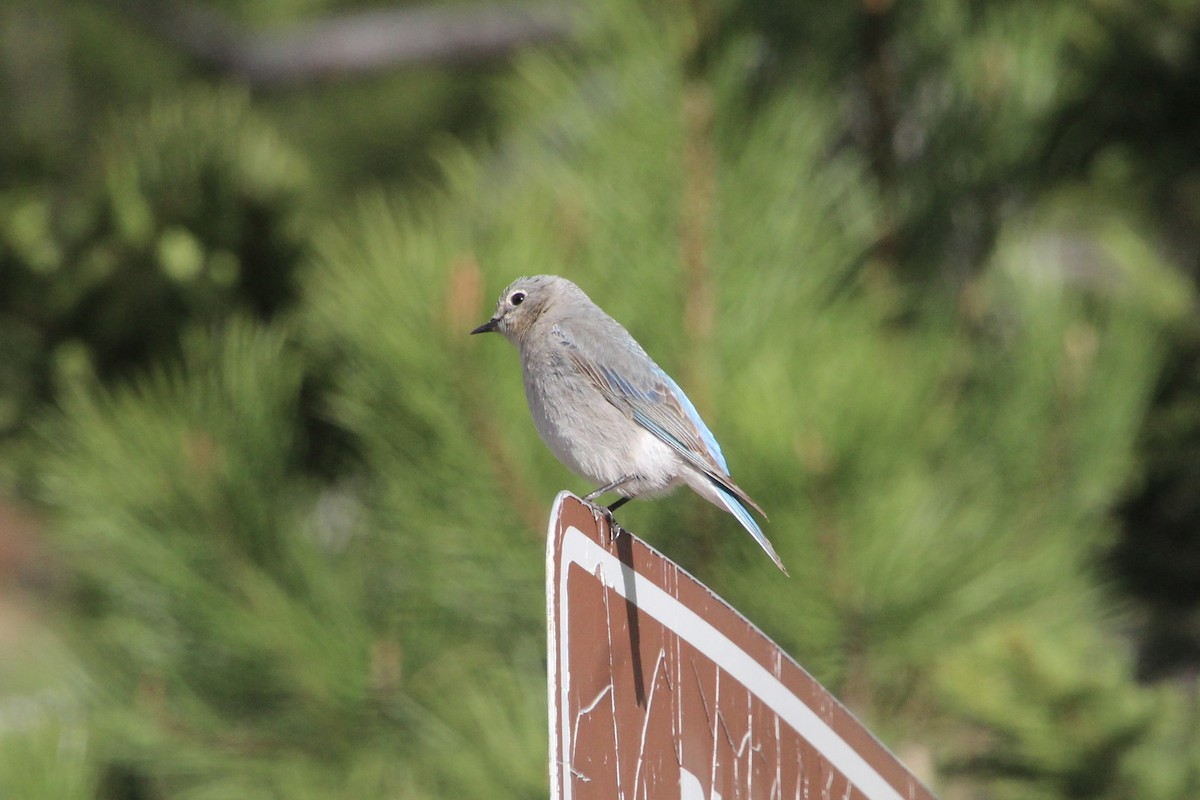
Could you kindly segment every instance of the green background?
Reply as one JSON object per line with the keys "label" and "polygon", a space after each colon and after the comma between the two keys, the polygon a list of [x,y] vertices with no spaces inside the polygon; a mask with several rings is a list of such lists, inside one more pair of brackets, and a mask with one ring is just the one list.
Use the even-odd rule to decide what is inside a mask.
{"label": "green background", "polygon": [[[188,50],[160,3],[7,0],[0,9],[0,796],[30,800],[282,798],[535,798],[547,795],[543,548],[547,513],[558,489],[591,490],[554,460],[529,423],[515,351],[500,339],[468,337],[512,278],[545,271],[569,277],[630,330],[688,392],[721,442],[735,478],[771,514],[766,530],[793,576],[785,579],[731,519],[687,492],[622,508],[620,520],[715,589],[790,652],[945,798],[1200,798],[1200,543],[1200,356],[1194,283],[1200,244],[1200,4],[1191,0],[894,3],[603,0],[578,6],[495,6],[503,14],[550,21],[560,34],[497,59],[445,59],[274,83]],[[367,8],[331,0],[226,0],[198,5],[246,36],[270,36]]]}

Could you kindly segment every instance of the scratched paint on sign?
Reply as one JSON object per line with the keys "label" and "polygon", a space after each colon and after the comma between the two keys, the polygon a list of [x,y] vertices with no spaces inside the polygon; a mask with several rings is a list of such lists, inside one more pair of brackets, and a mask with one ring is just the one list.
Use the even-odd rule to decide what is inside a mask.
{"label": "scratched paint on sign", "polygon": [[610,539],[606,520],[566,493],[559,498],[548,555],[548,591],[551,722],[552,796],[567,800],[646,800],[670,797],[692,800],[831,798],[883,800],[932,800],[933,796],[828,693],[743,617],[672,563],[624,531]]}

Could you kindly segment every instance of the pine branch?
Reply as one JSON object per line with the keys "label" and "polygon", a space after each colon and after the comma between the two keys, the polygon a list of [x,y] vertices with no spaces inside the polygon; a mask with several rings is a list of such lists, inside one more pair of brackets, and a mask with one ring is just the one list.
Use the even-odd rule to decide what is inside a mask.
{"label": "pine branch", "polygon": [[477,63],[503,57],[525,46],[564,40],[570,33],[570,20],[560,6],[483,5],[468,7],[410,7],[364,11],[296,25],[282,31],[260,32],[244,30],[217,11],[194,3],[147,0],[110,0],[109,6],[217,73],[231,74],[261,88],[294,85],[330,78],[419,65]]}
{"label": "pine branch", "polygon": [[865,84],[867,107],[865,149],[882,196],[884,217],[878,234],[876,254],[884,266],[895,267],[899,248],[899,213],[896,206],[898,171],[894,146],[897,122],[897,77],[892,52],[894,35],[892,27],[895,13],[891,0],[862,0],[862,15],[863,77]]}

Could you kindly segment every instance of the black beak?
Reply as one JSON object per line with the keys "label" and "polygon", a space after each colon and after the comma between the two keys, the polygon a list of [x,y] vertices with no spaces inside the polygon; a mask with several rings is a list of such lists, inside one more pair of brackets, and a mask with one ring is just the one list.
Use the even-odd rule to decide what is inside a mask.
{"label": "black beak", "polygon": [[499,321],[497,318],[493,318],[471,331],[471,335],[490,332],[494,332],[497,328]]}

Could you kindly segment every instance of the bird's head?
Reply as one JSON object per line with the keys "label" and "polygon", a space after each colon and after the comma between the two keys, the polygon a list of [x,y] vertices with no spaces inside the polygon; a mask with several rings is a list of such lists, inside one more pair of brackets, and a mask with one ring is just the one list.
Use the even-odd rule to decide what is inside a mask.
{"label": "bird's head", "polygon": [[550,311],[575,288],[569,281],[551,274],[519,278],[508,286],[501,294],[497,302],[495,312],[490,320],[471,331],[472,334],[499,332],[516,344]]}

